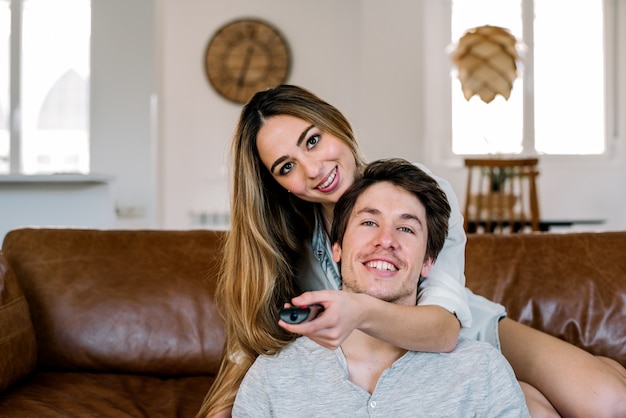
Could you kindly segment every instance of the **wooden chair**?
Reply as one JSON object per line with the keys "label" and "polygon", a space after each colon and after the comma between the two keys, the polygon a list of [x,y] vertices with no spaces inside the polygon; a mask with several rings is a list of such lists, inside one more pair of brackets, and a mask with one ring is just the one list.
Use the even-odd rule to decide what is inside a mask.
{"label": "wooden chair", "polygon": [[538,158],[518,159],[512,159],[490,158],[491,159],[465,159],[465,165],[468,171],[464,218],[464,226],[467,233],[479,232],[513,232],[540,231],[540,218],[536,182],[536,178],[538,174]]}

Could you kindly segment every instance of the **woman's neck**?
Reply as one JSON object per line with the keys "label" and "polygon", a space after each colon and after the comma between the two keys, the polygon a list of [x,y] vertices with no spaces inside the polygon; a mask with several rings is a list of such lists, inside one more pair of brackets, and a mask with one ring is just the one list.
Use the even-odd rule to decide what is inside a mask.
{"label": "woman's neck", "polygon": [[330,236],[331,227],[332,227],[334,207],[336,205],[328,203],[329,204],[321,204],[321,212],[322,218],[324,225],[324,229],[328,236]]}

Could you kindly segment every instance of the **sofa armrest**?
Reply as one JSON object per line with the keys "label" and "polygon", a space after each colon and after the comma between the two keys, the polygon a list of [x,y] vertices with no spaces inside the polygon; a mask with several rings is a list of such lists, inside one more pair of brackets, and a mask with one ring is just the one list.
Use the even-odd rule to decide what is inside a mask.
{"label": "sofa armrest", "polygon": [[37,357],[37,350],[35,336],[27,302],[18,283],[15,275],[9,266],[3,254],[0,252],[0,391],[2,391],[21,378],[29,374],[35,368]]}

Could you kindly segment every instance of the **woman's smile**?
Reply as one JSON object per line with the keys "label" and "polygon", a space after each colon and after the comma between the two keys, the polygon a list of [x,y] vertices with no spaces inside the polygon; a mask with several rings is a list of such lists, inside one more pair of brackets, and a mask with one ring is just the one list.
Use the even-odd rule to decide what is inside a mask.
{"label": "woman's smile", "polygon": [[336,188],[338,184],[340,179],[338,175],[338,169],[339,168],[335,167],[328,176],[324,179],[322,183],[317,186],[316,189],[323,193],[327,193],[331,192]]}

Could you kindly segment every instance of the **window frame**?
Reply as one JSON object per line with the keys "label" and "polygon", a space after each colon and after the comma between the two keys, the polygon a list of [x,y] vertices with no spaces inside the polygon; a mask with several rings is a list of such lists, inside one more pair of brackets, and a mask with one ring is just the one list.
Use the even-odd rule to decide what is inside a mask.
{"label": "window frame", "polygon": [[[59,173],[48,173],[44,172],[31,174],[25,174],[25,170],[22,164],[23,138],[21,121],[22,117],[21,113],[22,105],[21,101],[22,93],[22,52],[23,20],[24,2],[28,0],[8,0],[8,4],[11,12],[9,52],[9,114],[8,120],[9,142],[9,169],[8,173],[0,173],[0,176],[9,176],[12,178],[16,176],[37,176],[38,179],[44,176],[55,176]],[[68,175],[80,177],[87,175],[92,172],[90,166],[86,172],[72,172]],[[90,136],[90,129],[88,129],[88,135]]]}
{"label": "window frame", "polygon": [[9,134],[10,138],[9,163],[9,175],[14,174],[21,174],[21,134],[20,113],[21,105],[20,101],[21,95],[21,64],[22,11],[23,7],[22,0],[9,0],[11,11],[11,18],[10,59],[10,67],[9,88],[10,92],[9,101]]}
{"label": "window frame", "polygon": [[[624,96],[624,87],[620,84],[618,68],[620,63],[624,61],[626,54],[620,51],[620,22],[626,23],[626,12],[618,7],[618,0],[603,0],[604,18],[605,110],[605,151],[600,154],[571,155],[565,154],[540,154],[535,151],[534,138],[533,66],[532,57],[533,40],[532,33],[533,0],[522,0],[524,42],[529,50],[524,59],[523,86],[524,103],[522,153],[516,155],[525,157],[538,156],[543,160],[568,164],[574,162],[578,164],[603,163],[613,160],[617,150],[623,127],[618,119],[620,99]],[[424,133],[425,143],[424,150],[433,160],[448,166],[461,166],[464,158],[473,157],[489,156],[489,154],[455,154],[452,150],[452,84],[450,79],[453,75],[451,61],[446,51],[451,42],[451,0],[439,2],[432,0],[425,5],[425,16],[435,17],[424,21],[425,44],[424,48],[426,57],[433,56],[432,65],[426,66],[425,72],[424,95],[425,122]]]}

